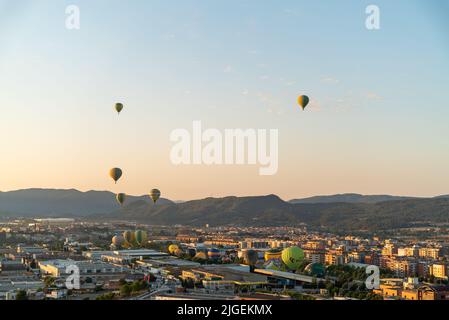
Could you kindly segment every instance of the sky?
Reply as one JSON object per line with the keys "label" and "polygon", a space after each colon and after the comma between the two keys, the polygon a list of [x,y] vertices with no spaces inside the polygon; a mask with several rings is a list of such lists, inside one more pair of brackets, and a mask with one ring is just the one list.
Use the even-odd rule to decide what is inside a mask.
{"label": "sky", "polygon": [[[349,192],[419,196],[449,194],[449,0],[302,1],[298,0],[265,1],[147,0],[100,0],[66,1],[0,0],[0,191],[30,188],[70,188],[144,194],[156,186],[166,198],[182,200],[210,197],[276,194],[284,199]],[[170,133],[179,127],[192,131],[192,121],[201,121],[203,128],[230,129],[277,129],[279,133],[279,165],[276,175],[260,176],[259,165],[175,165],[170,161]],[[380,30],[367,30],[365,8],[372,3],[380,8]],[[67,5],[77,5],[80,10],[80,30],[66,29]],[[121,167],[125,174],[116,186],[108,175],[111,167]],[[312,100],[306,111],[302,112],[295,101],[300,94],[307,94]],[[119,117],[113,110],[115,102],[122,102],[126,107]]]}

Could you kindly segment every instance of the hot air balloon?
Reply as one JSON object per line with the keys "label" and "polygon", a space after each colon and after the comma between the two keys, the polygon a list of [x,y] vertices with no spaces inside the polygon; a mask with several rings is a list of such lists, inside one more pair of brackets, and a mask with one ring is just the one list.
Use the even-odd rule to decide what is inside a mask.
{"label": "hot air balloon", "polygon": [[220,256],[220,251],[217,249],[213,248],[208,251],[208,257],[211,259],[218,259]]}
{"label": "hot air balloon", "polygon": [[115,111],[116,110],[119,115],[123,109],[123,107],[124,107],[122,103],[116,103],[115,107]]}
{"label": "hot air balloon", "polygon": [[116,196],[116,199],[118,203],[119,203],[122,207],[126,199],[126,194],[122,193],[118,193]]}
{"label": "hot air balloon", "polygon": [[178,257],[181,257],[184,253],[185,252],[181,249],[179,248],[175,250],[174,255]]}
{"label": "hot air balloon", "polygon": [[245,264],[251,266],[255,266],[258,260],[258,254],[256,251],[252,250],[246,250],[243,254],[244,265]]}
{"label": "hot air balloon", "polygon": [[304,259],[304,254],[303,250],[296,246],[292,246],[292,247],[287,248],[282,251],[282,260],[287,267],[292,270],[295,270],[300,266]]}
{"label": "hot air balloon", "polygon": [[309,97],[305,95],[302,95],[298,97],[298,103],[301,107],[303,111],[307,106],[308,105],[310,100],[309,101]]}
{"label": "hot air balloon", "polygon": [[187,254],[192,258],[195,256],[196,252],[196,250],[192,248],[188,248],[190,249],[187,249]]}
{"label": "hot air balloon", "polygon": [[117,181],[121,178],[122,174],[122,170],[119,168],[111,168],[109,172],[110,177],[117,183]]}
{"label": "hot air balloon", "polygon": [[196,260],[207,260],[207,257],[205,253],[203,252],[198,252],[194,257],[193,259]]}
{"label": "hot air balloon", "polygon": [[265,261],[268,261],[274,259],[281,259],[281,254],[283,253],[279,250],[270,250],[265,252],[264,257]]}
{"label": "hot air balloon", "polygon": [[131,231],[128,230],[123,233],[123,237],[125,240],[127,244],[134,244],[135,240],[135,234]]}
{"label": "hot air balloon", "polygon": [[176,245],[175,244],[171,244],[168,248],[168,250],[170,254],[174,254],[174,252],[178,249],[180,248]]}
{"label": "hot air balloon", "polygon": [[149,196],[150,196],[154,203],[156,203],[159,198],[160,198],[161,192],[157,189],[152,189],[150,192]]}
{"label": "hot air balloon", "polygon": [[123,236],[119,235],[117,235],[112,238],[112,244],[113,244],[117,247],[119,247],[123,245],[125,240],[124,240]]}
{"label": "hot air balloon", "polygon": [[136,243],[140,245],[141,246],[147,242],[148,237],[146,232],[142,230],[137,230],[135,233],[135,239]]}
{"label": "hot air balloon", "polygon": [[278,271],[282,269],[282,262],[280,260],[276,259],[272,259],[266,262],[265,261],[264,267],[265,269],[274,270],[278,270]]}
{"label": "hot air balloon", "polygon": [[305,273],[316,277],[324,277],[325,273],[325,268],[322,264],[318,263],[310,263],[309,266],[308,264],[304,270]]}

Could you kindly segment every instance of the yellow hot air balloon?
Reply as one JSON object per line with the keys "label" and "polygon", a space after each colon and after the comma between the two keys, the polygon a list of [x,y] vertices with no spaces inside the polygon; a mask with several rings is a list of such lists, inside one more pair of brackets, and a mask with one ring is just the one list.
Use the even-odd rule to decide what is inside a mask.
{"label": "yellow hot air balloon", "polygon": [[307,106],[308,105],[310,100],[309,101],[309,97],[305,95],[302,95],[298,97],[298,103],[301,107],[303,111]]}
{"label": "yellow hot air balloon", "polygon": [[264,257],[265,261],[268,261],[274,259],[281,259],[282,251],[278,250],[270,250],[265,252]]}
{"label": "yellow hot air balloon", "polygon": [[158,199],[159,199],[161,194],[160,190],[156,189],[152,189],[150,192],[149,196],[150,196],[154,203],[156,203]]}
{"label": "yellow hot air balloon", "polygon": [[116,110],[119,115],[123,109],[123,107],[124,107],[122,103],[116,103],[115,107],[115,111]]}
{"label": "yellow hot air balloon", "polygon": [[116,199],[118,203],[119,203],[122,207],[126,199],[126,194],[122,193],[118,193],[116,196]]}
{"label": "yellow hot air balloon", "polygon": [[168,250],[170,254],[174,254],[176,250],[180,249],[179,248],[178,245],[172,244],[168,247]]}
{"label": "yellow hot air balloon", "polygon": [[119,168],[111,168],[109,172],[110,177],[117,183],[117,181],[121,178],[122,174],[122,170]]}

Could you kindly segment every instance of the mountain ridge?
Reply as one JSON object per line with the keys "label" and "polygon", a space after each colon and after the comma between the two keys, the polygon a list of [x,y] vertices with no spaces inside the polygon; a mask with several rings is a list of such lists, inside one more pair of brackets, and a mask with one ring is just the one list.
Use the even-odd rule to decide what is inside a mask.
{"label": "mountain ridge", "polygon": [[356,193],[344,193],[342,194],[328,195],[314,196],[305,198],[293,199],[288,202],[293,203],[334,203],[338,202],[351,203],[374,203],[388,201],[404,200],[413,199],[425,199],[421,197],[398,196],[386,195],[364,195]]}
{"label": "mountain ridge", "polygon": [[[31,188],[29,189],[16,190],[5,192],[0,192],[0,210],[4,215],[17,216],[68,216],[72,217],[81,216],[79,217],[109,213],[120,207],[115,199],[115,194],[109,191],[102,191],[90,190],[85,192],[74,189],[55,189]],[[127,201],[131,202],[141,200],[151,203],[151,199],[147,196],[127,196]],[[160,203],[170,203],[172,201],[161,198]]]}
{"label": "mountain ridge", "polygon": [[[206,198],[177,203],[162,198],[154,205],[148,196],[129,196],[122,208],[116,203],[115,194],[108,191],[89,191],[83,192],[73,189],[27,189],[8,192],[0,192],[0,215],[12,217],[69,217],[90,218],[100,220],[125,220],[157,225],[168,225],[179,224],[197,226],[208,224],[212,226],[228,225],[243,226],[280,226],[305,224],[317,228],[332,228],[336,230],[378,230],[411,226],[421,223],[449,223],[449,196],[445,195],[429,198],[400,197],[399,199],[387,196],[388,201],[373,202],[374,198],[368,199],[372,202],[361,202],[358,194],[349,194],[348,202],[329,202],[329,195],[321,202],[308,203],[309,199],[302,203],[295,203],[283,200],[276,195],[238,197],[234,196],[219,198]],[[340,194],[334,199],[341,200]]]}

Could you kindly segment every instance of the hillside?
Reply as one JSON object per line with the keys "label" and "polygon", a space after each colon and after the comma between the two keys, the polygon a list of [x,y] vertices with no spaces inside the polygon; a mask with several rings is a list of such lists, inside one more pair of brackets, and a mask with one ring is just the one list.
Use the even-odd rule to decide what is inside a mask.
{"label": "hillside", "polygon": [[344,193],[346,194],[341,194],[321,196],[316,196],[305,198],[298,199],[294,199],[289,201],[290,203],[299,204],[322,203],[335,203],[339,202],[348,203],[375,203],[387,201],[391,201],[413,199],[417,199],[412,197],[397,196],[385,195],[364,195],[353,193]]}
{"label": "hillside", "polygon": [[449,198],[413,199],[381,202],[375,203],[329,203],[293,204],[283,201],[275,195],[257,197],[244,197],[210,198],[177,204],[149,206],[140,202],[132,203],[119,212],[115,212],[112,217],[129,219],[152,224],[170,224],[201,225],[207,224],[214,225],[267,226],[297,225],[303,222],[315,227],[323,226],[335,229],[350,230],[373,230],[403,227],[425,222],[449,222]]}
{"label": "hillside", "polygon": [[[56,216],[60,217],[69,216],[87,216],[96,214],[107,213],[117,210],[118,205],[115,199],[115,194],[105,191],[94,191],[82,192],[72,189],[68,190],[52,189],[28,189],[8,192],[0,192],[0,213],[9,216]],[[140,200],[145,202],[150,203],[150,199],[146,196],[135,197],[130,195],[126,201],[132,202]],[[161,203],[172,203],[169,200],[161,199]]]}
{"label": "hillside", "polygon": [[[312,227],[323,227],[335,230],[376,230],[411,226],[417,223],[428,223],[449,222],[449,197],[443,196],[432,198],[413,198],[401,197],[400,201],[391,196],[374,196],[344,195],[331,196],[339,202],[328,202],[329,197],[318,203],[310,198],[303,203],[293,203],[284,201],[275,195],[244,197],[210,198],[176,203],[162,198],[155,206],[147,196],[129,197],[123,208],[119,207],[112,192],[94,191],[82,192],[75,190],[30,189],[10,192],[0,192],[0,216],[17,217],[21,216],[38,217],[90,217],[97,220],[112,219],[134,221],[157,225],[181,224],[195,226],[211,225],[262,226],[281,226],[305,223]],[[387,197],[388,201],[373,201],[381,198],[372,198],[367,202],[362,202],[360,197]]]}

